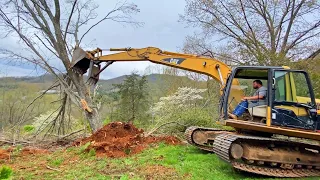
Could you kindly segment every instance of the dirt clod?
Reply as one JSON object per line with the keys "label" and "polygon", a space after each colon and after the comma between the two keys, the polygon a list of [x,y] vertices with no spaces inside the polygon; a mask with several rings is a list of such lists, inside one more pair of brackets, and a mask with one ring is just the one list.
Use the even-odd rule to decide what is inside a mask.
{"label": "dirt clod", "polygon": [[137,128],[133,125],[129,123],[117,122],[113,122],[108,124],[99,130],[89,137],[75,141],[74,144],[76,146],[80,146],[90,142],[90,145],[88,146],[87,151],[90,151],[90,149],[94,149],[99,157],[105,155],[109,157],[122,157],[138,153],[140,152],[151,144],[162,142],[173,145],[180,144],[180,140],[175,137],[171,136],[163,136],[159,137],[157,136],[153,136],[143,137],[143,130]]}

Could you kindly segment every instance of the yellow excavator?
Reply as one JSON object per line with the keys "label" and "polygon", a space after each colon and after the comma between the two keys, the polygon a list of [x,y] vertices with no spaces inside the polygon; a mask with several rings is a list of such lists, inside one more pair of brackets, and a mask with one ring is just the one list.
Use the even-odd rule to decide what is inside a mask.
{"label": "yellow excavator", "polygon": [[[85,51],[80,48],[75,48],[72,60],[72,70],[84,75],[88,70],[88,76],[96,83],[99,78],[99,74],[114,62],[133,61],[147,61],[207,75],[218,81],[221,85],[221,96],[219,109],[221,120],[225,125],[233,127],[235,131],[228,131],[219,129],[193,126],[186,129],[185,134],[187,142],[201,149],[216,153],[220,158],[228,162],[236,169],[243,171],[274,177],[297,177],[320,176],[320,146],[318,142],[320,138],[320,111],[319,106],[320,100],[316,100],[308,74],[301,70],[293,70],[286,67],[260,66],[240,66],[232,68],[219,60],[193,55],[165,51],[154,47],[149,47],[140,49],[128,48],[120,48],[108,49],[116,53],[103,55],[103,50],[98,48],[92,51]],[[244,96],[249,82],[257,79],[264,83],[267,90],[264,102],[256,106],[246,107],[244,113],[236,118],[231,118],[229,114],[233,112]]]}

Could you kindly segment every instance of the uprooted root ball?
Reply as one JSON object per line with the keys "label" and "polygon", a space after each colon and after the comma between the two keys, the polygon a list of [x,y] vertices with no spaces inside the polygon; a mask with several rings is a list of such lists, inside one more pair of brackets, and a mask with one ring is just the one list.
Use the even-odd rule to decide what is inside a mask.
{"label": "uprooted root ball", "polygon": [[180,140],[175,137],[171,136],[163,136],[159,137],[157,136],[153,136],[143,137],[143,130],[137,128],[133,125],[128,123],[118,122],[113,122],[108,124],[93,134],[89,137],[75,141],[74,144],[76,146],[80,146],[90,142],[90,144],[86,150],[90,152],[90,149],[94,149],[99,157],[105,155],[109,157],[123,157],[128,155],[135,154],[140,152],[151,144],[155,143],[162,142],[173,145],[180,144]]}

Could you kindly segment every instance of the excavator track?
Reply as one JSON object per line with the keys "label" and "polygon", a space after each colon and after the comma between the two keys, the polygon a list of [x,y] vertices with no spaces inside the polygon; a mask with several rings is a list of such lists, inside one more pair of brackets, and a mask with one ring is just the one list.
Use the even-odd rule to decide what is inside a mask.
{"label": "excavator track", "polygon": [[200,127],[192,126],[188,128],[187,128],[185,132],[185,137],[188,143],[197,147],[202,150],[211,152],[215,152],[213,151],[213,147],[212,146],[202,145],[198,144],[194,142],[192,137],[194,132],[197,130],[198,130],[202,129]]}
{"label": "excavator track", "polygon": [[207,143],[205,144],[200,144],[196,142],[193,140],[194,138],[193,136],[195,132],[200,131],[206,131],[221,132],[225,132],[224,130],[213,128],[207,128],[203,127],[191,126],[192,127],[188,127],[185,132],[185,137],[188,143],[197,147],[202,150],[210,152],[214,152],[213,149],[213,144],[211,144],[211,145]]}
{"label": "excavator track", "polygon": [[288,177],[286,178],[292,177],[290,178],[297,177],[295,178],[300,177],[320,176],[320,172],[319,170],[309,169],[291,169],[293,170],[287,169],[279,169],[263,167],[251,166],[243,163],[239,163],[235,162],[231,164],[234,168],[239,170],[249,172],[266,176],[277,177]]}
{"label": "excavator track", "polygon": [[192,126],[185,131],[185,136],[188,143],[197,147],[203,150],[215,153],[223,160],[229,162],[234,168],[239,170],[271,177],[297,177],[320,176],[320,146],[305,143],[266,137],[262,137],[246,134],[237,134],[236,132],[228,131],[212,128],[208,128]]}
{"label": "excavator track", "polygon": [[[246,135],[242,135],[226,133],[217,136],[214,142],[213,147],[213,151],[222,159],[230,163],[234,168],[239,170],[253,173],[267,176],[278,177],[301,177],[316,176],[320,176],[320,167],[319,158],[319,146],[312,145],[308,144],[281,140],[272,138],[268,138]],[[287,146],[287,149],[294,147],[299,148],[309,148],[314,150],[318,152],[313,152],[316,154],[314,162],[309,159],[310,163],[301,163],[297,162],[296,164],[292,163],[282,162],[269,161],[249,160],[251,159],[244,160],[243,156],[240,157],[239,150],[241,150],[237,145],[241,144],[243,146],[247,143],[253,145],[248,147],[253,149],[255,145],[256,149],[258,144],[252,143],[254,141],[259,143],[263,146],[260,147],[261,151],[270,151],[263,149],[263,147],[268,148],[268,144],[278,144],[283,146]],[[287,152],[294,152],[294,150],[290,150]],[[245,155],[245,151],[244,149],[243,155]],[[238,150],[238,151],[231,152],[234,150]],[[284,154],[288,156],[288,154]],[[236,158],[232,157],[235,156]]]}

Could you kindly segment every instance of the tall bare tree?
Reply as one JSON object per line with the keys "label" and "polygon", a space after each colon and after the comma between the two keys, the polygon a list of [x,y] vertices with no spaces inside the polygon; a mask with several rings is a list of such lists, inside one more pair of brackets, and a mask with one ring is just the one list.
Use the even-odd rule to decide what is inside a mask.
{"label": "tall bare tree", "polygon": [[[229,48],[229,54],[231,54],[242,63],[261,65],[282,65],[297,59],[308,57],[312,51],[316,50],[320,32],[320,2],[313,0],[219,0],[186,0],[187,3],[184,15],[181,15],[181,20],[191,25],[196,26],[201,28],[202,36],[206,41],[194,42],[187,40],[186,43],[188,49],[197,51],[202,50],[202,52],[210,51],[214,52],[208,45],[204,46],[205,42],[216,45],[217,44],[225,46]],[[218,39],[218,42],[207,41],[208,39]]]}
{"label": "tall bare tree", "polygon": [[[0,51],[12,60],[16,59],[30,62],[38,66],[57,78],[57,84],[60,86],[62,94],[60,99],[61,105],[58,111],[57,121],[63,121],[66,113],[66,103],[73,102],[79,107],[84,109],[85,116],[88,121],[92,131],[96,131],[101,125],[99,114],[95,105],[92,100],[91,94],[83,77],[70,69],[73,49],[82,45],[85,37],[93,29],[105,21],[115,21],[121,23],[130,24],[139,26],[141,23],[134,21],[132,15],[140,11],[136,5],[126,1],[122,2],[118,2],[115,6],[108,3],[109,7],[105,7],[105,10],[111,6],[111,10],[106,12],[101,18],[95,11],[99,6],[92,0],[54,0],[50,1],[42,0],[4,0],[0,6],[0,31],[4,39],[8,37],[16,39],[22,48],[18,50],[2,48]],[[55,124],[63,124],[61,123],[53,123],[52,126]],[[61,76],[62,72],[65,75]],[[62,68],[57,67],[62,66]]]}

